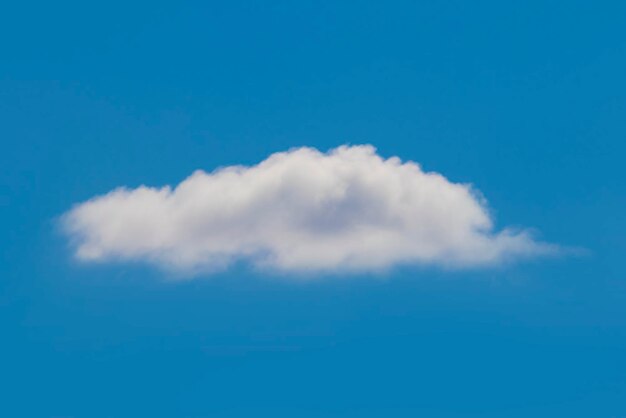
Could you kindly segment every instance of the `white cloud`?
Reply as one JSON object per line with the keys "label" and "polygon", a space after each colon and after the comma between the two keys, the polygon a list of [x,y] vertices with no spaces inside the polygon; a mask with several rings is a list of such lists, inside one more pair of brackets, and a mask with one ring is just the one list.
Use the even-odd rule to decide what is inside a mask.
{"label": "white cloud", "polygon": [[254,167],[231,166],[208,173],[198,170],[175,187],[154,188],[142,186],[135,189],[120,188],[77,205],[62,217],[64,227],[74,243],[77,257],[86,261],[131,260],[147,262],[188,274],[225,268],[234,261],[243,259],[255,265],[285,271],[349,271],[378,270],[398,264],[440,265],[457,268],[497,264],[504,260],[540,255],[556,251],[554,246],[537,242],[525,231],[495,231],[483,199],[466,184],[452,183],[440,174],[422,171],[415,162],[402,162],[396,157],[383,160],[372,146],[343,146],[324,153],[308,147],[274,154]]}

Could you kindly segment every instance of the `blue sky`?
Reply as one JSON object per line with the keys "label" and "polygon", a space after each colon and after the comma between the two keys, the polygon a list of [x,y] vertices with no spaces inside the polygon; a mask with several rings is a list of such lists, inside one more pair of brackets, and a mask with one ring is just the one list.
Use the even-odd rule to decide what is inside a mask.
{"label": "blue sky", "polygon": [[[626,49],[623,2],[360,2],[234,2],[223,3],[14,3],[0,12],[0,321],[0,415],[15,417],[206,417],[621,416],[626,415],[626,270],[624,259],[626,229],[623,156],[626,151]],[[486,197],[497,231],[509,226],[536,229],[537,239],[565,247],[585,248],[585,254],[540,257],[471,269],[404,264],[378,272],[315,273],[304,283],[288,274],[258,270],[245,261],[181,282],[160,268],[135,262],[78,263],[57,219],[76,204],[119,187],[176,185],[198,169],[257,164],[273,153],[307,145],[325,152],[343,144],[373,144],[380,156],[418,162],[424,170],[440,172],[452,183],[471,183]]]}

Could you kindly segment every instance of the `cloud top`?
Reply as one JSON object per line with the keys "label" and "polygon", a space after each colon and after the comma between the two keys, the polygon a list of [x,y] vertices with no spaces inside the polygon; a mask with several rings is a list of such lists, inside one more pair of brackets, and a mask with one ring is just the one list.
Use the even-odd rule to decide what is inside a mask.
{"label": "cloud top", "polygon": [[198,170],[174,188],[168,186],[157,188],[142,186],[135,189],[120,188],[77,205],[63,216],[64,229],[75,245],[75,256],[84,261],[144,261],[183,273],[207,272],[225,268],[235,261],[244,260],[255,265],[289,272],[350,271],[377,270],[400,264],[438,265],[457,268],[498,264],[504,260],[535,256],[553,252],[556,247],[535,241],[527,231],[495,230],[484,200],[468,185],[453,183],[438,173],[423,172],[417,163],[401,161],[398,157],[382,159],[371,145],[360,146],[342,146],[325,153],[307,147],[274,154],[255,166],[229,166],[210,173]]}

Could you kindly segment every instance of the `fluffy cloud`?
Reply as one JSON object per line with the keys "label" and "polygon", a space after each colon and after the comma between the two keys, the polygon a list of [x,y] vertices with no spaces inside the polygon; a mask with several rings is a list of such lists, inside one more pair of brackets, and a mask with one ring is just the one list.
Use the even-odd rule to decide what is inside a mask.
{"label": "fluffy cloud", "polygon": [[555,247],[535,241],[526,231],[494,230],[492,220],[482,198],[467,184],[452,183],[440,174],[422,171],[417,163],[401,161],[397,156],[383,160],[372,146],[343,146],[324,153],[308,147],[274,154],[255,166],[231,166],[211,172],[197,171],[174,188],[168,186],[157,188],[142,186],[135,189],[120,188],[77,205],[63,216],[63,227],[74,243],[77,258],[87,261],[146,261],[167,269],[188,273],[221,269],[238,260],[245,260],[257,266],[286,271],[351,271],[376,270],[399,264],[440,265],[457,268],[491,265],[510,259],[553,253]]}

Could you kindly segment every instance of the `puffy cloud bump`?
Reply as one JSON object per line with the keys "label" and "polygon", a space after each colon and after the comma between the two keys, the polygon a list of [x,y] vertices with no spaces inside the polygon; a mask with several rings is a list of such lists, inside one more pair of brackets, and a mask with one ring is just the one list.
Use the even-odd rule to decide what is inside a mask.
{"label": "puffy cloud bump", "polygon": [[494,231],[492,220],[482,198],[467,184],[452,183],[440,174],[422,171],[417,163],[401,161],[397,156],[383,160],[372,146],[343,146],[324,153],[308,147],[274,154],[255,166],[231,166],[211,172],[197,171],[174,188],[168,186],[157,188],[142,186],[135,189],[120,188],[77,205],[62,217],[64,228],[74,244],[77,258],[87,261],[144,261],[187,274],[225,269],[233,261],[246,260],[254,265],[288,272],[345,271],[377,270],[400,264],[439,265],[456,268],[490,265],[509,259],[546,254],[555,251],[554,246],[537,242],[525,231]]}

